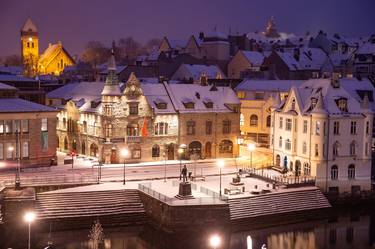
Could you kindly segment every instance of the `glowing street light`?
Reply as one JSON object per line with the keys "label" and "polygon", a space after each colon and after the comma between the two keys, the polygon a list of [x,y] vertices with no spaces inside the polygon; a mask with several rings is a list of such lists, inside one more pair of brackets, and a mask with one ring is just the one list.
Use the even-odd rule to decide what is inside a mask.
{"label": "glowing street light", "polygon": [[123,172],[123,184],[124,186],[126,182],[125,178],[126,166],[126,158],[127,158],[129,154],[129,150],[127,148],[123,148],[121,151],[121,157],[122,157],[124,161]]}
{"label": "glowing street light", "polygon": [[222,168],[223,168],[225,163],[224,160],[220,160],[217,162],[217,166],[219,167],[220,181],[219,197],[220,196],[222,195],[222,179],[221,181],[222,177]]}
{"label": "glowing street light", "polygon": [[255,149],[255,144],[251,143],[249,144],[248,145],[248,149],[250,153],[250,167],[252,170],[252,153]]}
{"label": "glowing street light", "polygon": [[31,239],[31,223],[35,220],[36,216],[37,215],[33,212],[26,212],[24,216],[24,220],[28,223],[28,249],[32,248],[31,247],[30,245]]}
{"label": "glowing street light", "polygon": [[217,249],[221,244],[221,237],[219,235],[215,234],[216,235],[212,235],[209,240],[209,242],[210,246],[214,249]]}

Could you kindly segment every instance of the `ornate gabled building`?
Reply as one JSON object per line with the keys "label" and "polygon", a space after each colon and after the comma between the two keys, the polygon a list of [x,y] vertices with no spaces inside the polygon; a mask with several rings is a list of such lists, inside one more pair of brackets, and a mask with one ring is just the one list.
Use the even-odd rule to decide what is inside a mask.
{"label": "ornate gabled building", "polygon": [[275,165],[294,172],[295,176],[311,176],[316,177],[316,185],[325,192],[339,193],[348,192],[356,193],[371,190],[371,151],[373,119],[373,86],[368,90],[360,90],[363,84],[354,79],[340,79],[334,77],[330,79],[318,79],[308,80],[298,87],[293,86],[289,92],[288,97],[280,104],[272,108],[272,121],[270,142]]}
{"label": "ornate gabled building", "polygon": [[233,90],[228,87],[216,87],[185,84],[170,85],[166,83],[152,84],[141,84],[134,74],[131,74],[127,82],[120,85],[117,78],[113,52],[108,65],[108,75],[105,82],[85,82],[66,85],[49,93],[47,97],[47,102],[60,108],[57,129],[59,149],[66,152],[74,151],[79,154],[96,157],[103,163],[119,163],[124,161],[119,152],[124,148],[129,148],[130,154],[126,160],[130,162],[160,160],[164,158],[171,160],[178,158],[178,149],[181,144],[186,144],[183,156],[187,157],[193,154],[197,154],[201,157],[230,157],[238,154],[234,145],[239,134],[239,102]]}
{"label": "ornate gabled building", "polygon": [[21,30],[21,53],[22,61],[24,68],[24,76],[34,77],[41,74],[50,74],[59,75],[63,71],[66,66],[70,66],[75,64],[74,60],[64,48],[60,41],[56,44],[49,44],[48,48],[39,56],[39,37],[38,30],[29,17]]}

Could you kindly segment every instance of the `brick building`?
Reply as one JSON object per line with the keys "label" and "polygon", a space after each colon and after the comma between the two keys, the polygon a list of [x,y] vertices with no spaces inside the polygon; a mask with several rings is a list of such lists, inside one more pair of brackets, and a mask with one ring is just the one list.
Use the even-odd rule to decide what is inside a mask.
{"label": "brick building", "polygon": [[16,165],[16,161],[19,157],[21,167],[32,165],[51,165],[56,159],[56,117],[57,113],[56,109],[17,98],[17,88],[0,83],[0,163],[5,163],[5,166]]}

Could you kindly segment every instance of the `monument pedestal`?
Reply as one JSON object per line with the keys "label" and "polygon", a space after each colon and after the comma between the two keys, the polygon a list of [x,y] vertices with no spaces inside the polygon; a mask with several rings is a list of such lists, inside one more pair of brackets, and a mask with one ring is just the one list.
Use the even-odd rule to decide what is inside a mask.
{"label": "monument pedestal", "polygon": [[193,195],[192,197],[191,184],[188,182],[180,182],[179,187],[179,193],[175,197],[179,199],[194,199]]}

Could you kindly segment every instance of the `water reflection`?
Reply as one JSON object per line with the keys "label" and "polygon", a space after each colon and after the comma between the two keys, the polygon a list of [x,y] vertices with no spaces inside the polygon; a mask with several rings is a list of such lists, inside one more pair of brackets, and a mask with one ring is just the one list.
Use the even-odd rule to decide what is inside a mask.
{"label": "water reflection", "polygon": [[[221,249],[260,249],[264,243],[270,249],[375,249],[375,211],[370,209],[365,211],[359,209],[351,213],[341,212],[329,219],[290,225],[284,225],[276,227],[238,232],[232,232],[227,228],[207,228],[193,229],[177,233],[169,233],[158,230],[150,226],[115,228],[104,228],[105,241],[100,248],[107,249],[209,249],[208,237],[213,234],[220,234],[222,241]],[[57,248],[66,249],[87,249],[92,248],[88,235],[90,229],[84,230],[62,231],[49,233],[45,232],[36,232],[33,237],[33,248],[44,248],[47,244],[48,240],[52,239]],[[5,232],[0,232],[0,248],[24,248],[27,243],[27,227],[15,229],[6,229]]]}

